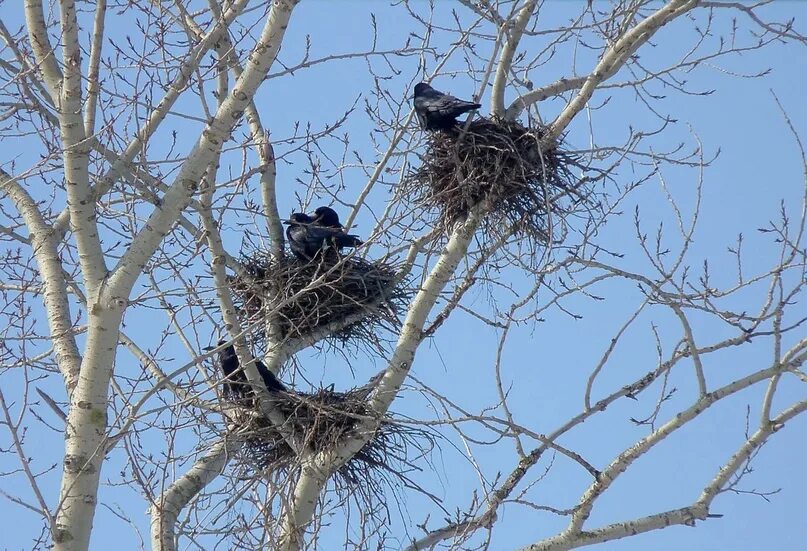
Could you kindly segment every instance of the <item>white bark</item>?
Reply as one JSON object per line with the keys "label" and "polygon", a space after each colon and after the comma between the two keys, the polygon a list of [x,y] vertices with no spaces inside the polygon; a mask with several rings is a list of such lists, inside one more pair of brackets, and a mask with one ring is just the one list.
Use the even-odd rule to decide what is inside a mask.
{"label": "white bark", "polygon": [[87,99],[85,108],[84,123],[84,132],[87,137],[92,136],[95,130],[96,111],[98,98],[100,93],[99,70],[104,34],[105,19],[107,8],[106,0],[97,0],[89,64],[89,70],[87,80]]}
{"label": "white bark", "polygon": [[81,357],[73,332],[70,308],[67,293],[67,287],[58,250],[59,243],[54,231],[46,222],[36,203],[23,187],[9,174],[0,169],[0,189],[10,197],[26,224],[29,234],[29,241],[38,265],[44,290],[43,299],[57,363],[64,380],[69,395],[77,384]]}
{"label": "white bark", "polygon": [[162,205],[153,211],[142,231],[137,234],[99,293],[97,299],[90,302],[87,353],[82,364],[78,384],[71,400],[66,429],[66,447],[61,496],[54,529],[54,541],[58,550],[83,550],[88,548],[97,497],[98,483],[105,450],[107,394],[118,340],[118,329],[132,288],[144,266],[191,200],[206,169],[215,159],[276,57],[295,2],[277,0],[241,77],[228,97],[224,100],[163,198]]}
{"label": "white bark", "polygon": [[508,81],[513,59],[523,34],[536,8],[537,0],[528,0],[521,9],[513,22],[504,22],[507,39],[501,53],[493,83],[491,95],[491,114],[498,117],[505,116],[504,93]]}
{"label": "white bark", "polygon": [[107,274],[105,258],[101,246],[96,217],[96,205],[89,181],[89,144],[86,139],[82,114],[82,93],[81,52],[75,0],[62,0],[60,4],[62,37],[63,41],[62,52],[63,79],[57,105],[62,140],[64,167],[67,195],[67,209],[70,213],[71,228],[77,243],[80,264],[89,304],[94,304],[100,283]]}
{"label": "white bark", "polygon": [[[736,475],[752,454],[764,444],[768,437],[797,415],[807,411],[807,401],[802,401],[792,406],[770,421],[762,423],[756,431],[720,469],[717,474],[695,502],[688,506],[627,521],[616,523],[592,530],[583,531],[579,530],[573,533],[567,531],[559,535],[525,547],[521,551],[562,551],[615,540],[677,525],[693,526],[697,520],[706,520],[709,516],[709,512],[713,499],[724,490],[731,478]],[[736,392],[742,388],[736,388],[731,392]],[[722,399],[723,394],[715,399]]]}
{"label": "white bark", "polygon": [[88,549],[102,463],[106,452],[107,396],[118,340],[118,332],[126,300],[108,301],[103,307],[97,302],[90,310],[85,354],[82,362],[77,385],[71,396],[67,421],[65,425],[65,450],[60,498],[53,530],[54,549],[67,551]]}
{"label": "white bark", "polygon": [[49,40],[42,3],[34,0],[25,3],[26,19],[31,45],[44,80],[56,107],[62,138],[65,178],[67,185],[67,212],[72,214],[82,272],[87,284],[87,294],[94,300],[98,285],[107,272],[96,224],[95,202],[90,193],[88,165],[88,146],[84,139],[84,128],[81,116],[81,59],[75,8],[75,2],[65,0],[60,4],[63,53],[62,65],[65,70],[64,75],[56,62],[56,53]]}
{"label": "white bark", "polygon": [[[235,0],[223,14],[211,31],[203,38],[187,56],[187,60],[177,69],[177,75],[165,95],[150,114],[140,130],[127,146],[125,150],[112,165],[93,190],[93,200],[106,193],[123,173],[131,169],[130,165],[136,156],[141,152],[144,145],[156,131],[186,88],[190,78],[206,54],[216,43],[226,31],[235,18],[242,12],[249,0]],[[64,232],[70,222],[70,209],[66,209],[58,216],[54,226],[58,231]]]}
{"label": "white bark", "polygon": [[238,444],[232,438],[215,444],[184,474],[169,487],[161,496],[159,502],[153,503],[150,509],[151,523],[151,550],[156,551],[177,551],[175,530],[177,521],[182,510],[211,482],[220,475]]}
{"label": "white bark", "polygon": [[50,42],[41,0],[26,0],[25,5],[26,26],[28,30],[29,40],[37,62],[38,67],[42,74],[44,83],[53,98],[58,98],[63,78],[56,59],[56,54]]}
{"label": "white bark", "polygon": [[699,0],[672,0],[628,31],[607,49],[590,75],[580,84],[580,79],[571,79],[557,83],[548,88],[539,89],[526,94],[514,101],[507,110],[507,117],[514,120],[525,108],[550,94],[558,93],[580,86],[580,91],[552,123],[550,136],[559,137],[571,121],[585,106],[599,85],[617,73],[627,60],[639,47],[645,43],[663,26],[697,6]]}

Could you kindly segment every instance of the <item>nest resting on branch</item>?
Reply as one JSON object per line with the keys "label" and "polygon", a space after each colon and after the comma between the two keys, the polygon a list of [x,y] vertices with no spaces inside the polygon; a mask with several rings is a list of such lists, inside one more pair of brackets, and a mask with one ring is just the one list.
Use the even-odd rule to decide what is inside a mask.
{"label": "nest resting on branch", "polygon": [[[280,392],[271,394],[274,407],[280,410],[286,420],[282,429],[300,440],[309,451],[318,452],[332,450],[354,432],[360,421],[371,415],[367,407],[367,398],[373,384],[343,392],[322,389],[313,393]],[[433,438],[429,433],[384,419],[364,446],[334,474],[337,490],[345,489],[356,493],[369,503],[383,492],[383,483],[402,480],[407,484],[412,484],[406,473],[418,469],[408,457],[408,449],[415,448],[421,456],[435,444]],[[245,414],[239,431],[245,438],[246,463],[283,480],[299,466],[299,459],[281,432],[268,418]]]}
{"label": "nest resting on branch", "polygon": [[[410,294],[398,283],[395,266],[380,262],[372,262],[356,257],[345,257],[335,261],[327,257],[308,262],[290,256],[278,260],[261,251],[243,257],[242,264],[245,273],[231,278],[230,283],[239,308],[248,321],[263,327],[267,314],[282,340],[305,337],[319,330],[325,330],[325,337],[343,345],[352,340],[368,341],[378,346],[378,328],[394,329],[398,324],[397,311],[406,304]],[[266,335],[257,332],[258,342]]]}
{"label": "nest resting on branch", "polygon": [[565,234],[564,217],[576,210],[590,208],[584,184],[588,179],[580,180],[572,173],[572,168],[583,168],[575,155],[562,150],[559,140],[546,137],[545,127],[527,128],[517,122],[477,118],[472,121],[465,132],[463,123],[449,131],[430,133],[426,152],[421,158],[421,166],[407,178],[405,191],[424,207],[439,209],[446,229],[465,218],[471,207],[483,201],[487,203],[488,215],[483,226],[489,235],[499,235],[506,231],[538,239],[542,242],[559,242]]}

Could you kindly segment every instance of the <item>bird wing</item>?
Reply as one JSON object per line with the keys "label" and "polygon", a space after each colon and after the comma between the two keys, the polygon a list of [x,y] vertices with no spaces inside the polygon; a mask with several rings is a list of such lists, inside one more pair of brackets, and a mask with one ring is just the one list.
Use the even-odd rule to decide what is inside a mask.
{"label": "bird wing", "polygon": [[309,255],[306,250],[306,243],[308,239],[308,233],[307,228],[300,226],[288,226],[286,233],[289,245],[294,255],[301,259],[308,259]]}
{"label": "bird wing", "polygon": [[442,116],[453,116],[458,108],[465,108],[476,104],[462,100],[447,94],[443,94],[439,97],[425,98],[423,102],[423,108],[426,113],[435,114]]}
{"label": "bird wing", "polygon": [[287,388],[277,378],[266,366],[262,361],[256,359],[255,364],[257,369],[263,381],[265,386],[269,392],[276,392],[280,391],[285,392]]}
{"label": "bird wing", "polygon": [[328,240],[334,240],[338,246],[345,247],[356,246],[361,243],[357,236],[347,234],[343,231],[341,229],[321,226],[310,226],[307,228],[308,232],[308,238],[313,241],[322,242]]}
{"label": "bird wing", "polygon": [[339,233],[339,229],[321,226],[309,226],[305,228],[307,233],[307,237],[312,240],[321,241],[329,238],[338,233]]}
{"label": "bird wing", "polygon": [[333,237],[338,247],[357,247],[363,244],[363,242],[358,236],[341,232],[341,233]]}

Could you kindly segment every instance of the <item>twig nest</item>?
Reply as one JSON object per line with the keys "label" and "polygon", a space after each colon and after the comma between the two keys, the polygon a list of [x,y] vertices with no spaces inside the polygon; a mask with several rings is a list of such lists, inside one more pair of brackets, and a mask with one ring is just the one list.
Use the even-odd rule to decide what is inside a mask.
{"label": "twig nest", "polygon": [[466,216],[470,208],[485,200],[488,215],[483,227],[489,234],[497,235],[507,232],[538,238],[542,242],[557,242],[565,236],[564,216],[588,202],[583,181],[574,176],[571,169],[581,167],[575,156],[562,150],[558,140],[546,137],[545,127],[527,128],[517,122],[477,118],[467,126],[463,123],[450,131],[431,133],[420,167],[410,175],[406,182],[407,190],[421,205],[440,211],[443,224],[448,228]]}
{"label": "twig nest", "polygon": [[262,325],[268,319],[283,340],[305,337],[323,329],[327,339],[343,344],[360,339],[377,346],[379,328],[394,329],[398,324],[398,311],[406,302],[408,295],[396,277],[396,269],[391,265],[381,262],[372,262],[356,257],[331,258],[325,257],[307,261],[286,257],[276,260],[266,253],[258,251],[241,259],[244,273],[231,279],[231,286],[242,314],[250,321]]}
{"label": "twig nest", "polygon": [[[281,392],[272,394],[273,403],[283,414],[286,420],[283,429],[302,441],[308,451],[319,452],[332,450],[356,430],[361,420],[371,415],[365,403],[372,386],[366,386],[343,392],[321,389],[314,393]],[[409,448],[413,448],[420,457],[434,446],[434,439],[430,433],[384,419],[363,448],[336,472],[337,489],[358,490],[364,499],[378,498],[384,482],[389,483],[391,479],[408,481],[407,472],[418,469],[409,458]],[[301,464],[298,457],[275,425],[268,418],[242,416],[244,423],[238,430],[245,438],[246,462],[269,476],[285,479]]]}

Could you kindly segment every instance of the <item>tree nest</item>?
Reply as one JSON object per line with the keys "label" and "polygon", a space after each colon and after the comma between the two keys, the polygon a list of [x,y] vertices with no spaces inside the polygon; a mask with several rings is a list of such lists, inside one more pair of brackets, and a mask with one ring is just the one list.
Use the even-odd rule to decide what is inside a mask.
{"label": "tree nest", "polygon": [[[336,261],[328,257],[308,262],[291,257],[276,260],[266,253],[259,252],[242,258],[243,274],[232,278],[230,282],[239,308],[248,321],[263,327],[267,316],[271,316],[270,322],[281,340],[307,337],[318,331],[323,332],[322,338],[334,340],[341,345],[357,340],[379,345],[378,328],[394,329],[399,325],[398,312],[407,302],[409,294],[396,278],[397,270],[391,265],[381,262],[372,262],[356,257],[344,257]],[[256,334],[258,345],[266,333],[258,331]]]}
{"label": "tree nest", "polygon": [[465,218],[470,208],[483,201],[487,203],[488,214],[484,227],[489,234],[496,235],[509,231],[516,234],[538,238],[542,242],[558,242],[565,236],[564,219],[570,212],[588,204],[587,194],[583,186],[587,179],[579,180],[572,172],[572,168],[582,168],[576,156],[562,150],[558,140],[546,137],[546,127],[528,128],[516,122],[478,118],[472,121],[465,132],[464,124],[445,132],[436,132],[429,135],[427,150],[421,159],[421,166],[406,179],[406,191],[425,207],[439,209],[446,229]]}
{"label": "tree nest", "polygon": [[[280,410],[286,420],[282,429],[300,440],[309,451],[320,452],[331,450],[354,432],[360,420],[371,415],[367,407],[367,398],[372,386],[366,386],[343,392],[321,389],[314,393],[279,392],[271,394],[274,406]],[[368,503],[383,492],[383,483],[394,479],[412,485],[406,473],[417,469],[407,455],[410,448],[415,448],[421,456],[434,446],[434,439],[429,433],[384,419],[366,444],[336,472],[335,481],[337,488],[356,492]],[[247,464],[279,479],[286,479],[299,465],[299,459],[281,432],[269,419],[246,414],[241,417],[243,424],[238,430],[245,438],[245,458]]]}

